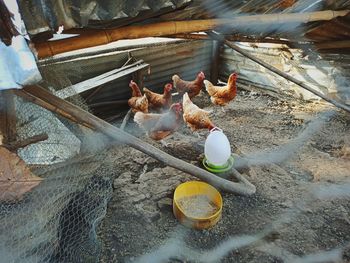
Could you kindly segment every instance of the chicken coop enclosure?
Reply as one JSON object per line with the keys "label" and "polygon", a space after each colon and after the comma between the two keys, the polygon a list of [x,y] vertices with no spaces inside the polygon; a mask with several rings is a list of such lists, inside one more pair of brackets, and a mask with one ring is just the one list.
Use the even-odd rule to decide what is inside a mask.
{"label": "chicken coop enclosure", "polygon": [[[247,1],[210,0],[132,1],[12,1],[0,0],[0,262],[153,262],[348,262],[350,258],[350,114],[350,44],[350,1],[251,0]],[[173,192],[180,183],[193,180],[207,181],[221,192],[223,200],[222,217],[214,227],[206,230],[195,230],[181,225],[173,215]],[[205,141],[213,127],[221,128],[230,143],[233,167],[224,173],[210,173],[203,164]],[[130,101],[132,97],[147,99],[147,107],[142,114],[137,105]],[[158,110],[146,92],[157,92],[162,105]],[[216,97],[226,87],[226,96]],[[202,124],[207,117],[210,125]],[[212,82],[214,92],[207,87]],[[146,122],[154,116],[155,122]]]}

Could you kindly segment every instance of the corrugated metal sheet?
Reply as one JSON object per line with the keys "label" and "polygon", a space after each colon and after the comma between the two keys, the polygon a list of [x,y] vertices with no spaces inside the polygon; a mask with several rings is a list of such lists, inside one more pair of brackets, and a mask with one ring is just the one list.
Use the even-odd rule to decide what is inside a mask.
{"label": "corrugated metal sheet", "polygon": [[[44,1],[40,0],[18,0],[23,17],[29,33],[34,36],[43,33],[42,41],[50,37],[44,34],[49,33],[56,31],[59,25],[65,25],[66,29],[83,27],[96,28],[119,27],[137,22],[142,23],[147,23],[162,20],[177,20],[207,18],[228,18],[239,15],[267,14],[280,13],[310,12],[324,10],[337,10],[350,9],[350,1],[346,0],[332,0],[328,1],[318,0],[225,0],[219,0],[215,1],[209,0],[163,0],[159,1],[151,0],[134,0],[130,1],[122,0],[100,0],[90,1],[68,0],[64,1],[48,0]],[[227,29],[227,33],[247,35],[258,37],[289,38],[296,40],[304,40],[304,33],[322,24],[323,23],[309,23],[307,26],[298,24],[278,26],[271,25],[252,28],[248,26],[243,28]],[[331,39],[334,32],[344,31],[344,23],[340,23],[334,22],[327,30]],[[349,27],[349,23],[345,22],[345,29]]]}
{"label": "corrugated metal sheet", "polygon": [[[211,61],[212,45],[212,41],[180,41],[166,43],[156,46],[152,45],[140,46],[140,48],[134,47],[130,53],[137,59],[141,59],[151,65],[151,74],[145,78],[145,86],[157,92],[162,92],[163,87],[167,82],[172,82],[171,78],[173,74],[178,74],[185,79],[189,80],[194,79],[198,72],[203,71],[209,78]],[[50,68],[51,73],[57,73],[58,77],[63,74],[71,74],[70,79],[74,84],[110,70],[121,67],[128,58],[128,50],[115,50],[112,52],[102,53],[68,60],[56,61],[50,65],[47,61],[39,67]],[[103,106],[92,108],[97,114],[105,118],[120,113],[120,109],[127,108],[126,100],[130,97],[130,89],[128,86],[131,77],[126,77],[104,85],[100,92],[92,97],[94,98],[89,101],[89,105],[111,101],[120,101],[120,103],[116,102],[115,105]],[[92,92],[89,91],[81,95],[86,98]]]}
{"label": "corrugated metal sheet", "polygon": [[347,0],[318,1],[312,0],[237,0],[233,1],[229,0],[219,0],[215,1],[209,0],[194,0],[192,4],[180,11],[175,11],[170,14],[161,16],[166,19],[176,19],[183,20],[181,19],[215,18],[231,17],[238,14],[268,14],[286,12],[284,13],[301,12],[309,12],[318,10],[341,10],[349,8],[350,2]]}
{"label": "corrugated metal sheet", "polygon": [[[285,49],[285,47],[280,45],[261,45],[257,48],[242,44],[241,47],[247,50],[253,55],[296,78],[304,82],[308,85],[324,94],[332,94],[348,102],[350,91],[346,80],[350,78],[350,71],[345,72],[343,66],[333,61],[345,60],[349,60],[350,56],[321,58],[320,56],[310,57],[312,56],[304,56],[302,50],[292,49]],[[222,51],[221,56],[221,61],[220,78],[225,81],[229,74],[234,71],[239,73],[239,77],[238,81],[243,85],[251,85],[256,86],[277,92],[284,91],[296,96],[306,99],[319,99],[311,93],[302,89],[298,86],[273,73],[229,48],[225,47]]]}
{"label": "corrugated metal sheet", "polygon": [[[41,33],[50,34],[58,29],[59,26],[64,25],[65,29],[87,27],[100,27],[121,26],[149,18],[163,14],[184,6],[191,2],[191,0],[100,0],[90,1],[68,0],[63,1],[61,0],[18,0],[20,11],[25,22],[28,33],[33,36]],[[118,20],[118,23],[113,22]]]}

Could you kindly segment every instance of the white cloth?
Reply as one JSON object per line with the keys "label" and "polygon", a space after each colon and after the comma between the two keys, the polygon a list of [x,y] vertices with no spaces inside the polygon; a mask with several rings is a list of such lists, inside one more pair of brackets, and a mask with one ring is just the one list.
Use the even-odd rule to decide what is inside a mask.
{"label": "white cloth", "polygon": [[29,48],[23,36],[19,35],[20,36],[13,37],[11,46],[6,46],[0,39],[0,90],[10,89],[15,88],[20,88],[24,85],[28,85],[36,83],[41,80],[41,76],[39,71],[37,67],[36,61],[33,54]]}

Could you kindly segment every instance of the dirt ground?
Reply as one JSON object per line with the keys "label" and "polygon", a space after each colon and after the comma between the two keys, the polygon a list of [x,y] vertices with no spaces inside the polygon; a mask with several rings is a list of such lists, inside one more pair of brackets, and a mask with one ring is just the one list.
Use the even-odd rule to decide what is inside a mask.
{"label": "dirt ground", "polygon": [[[311,190],[315,186],[334,183],[340,185],[349,180],[350,172],[350,115],[343,112],[339,112],[328,119],[323,128],[315,134],[300,148],[298,153],[291,156],[283,163],[252,167],[243,174],[257,187],[256,195],[247,197],[222,193],[224,203],[222,217],[218,224],[211,229],[200,231],[180,227],[172,212],[171,202],[174,189],[182,182],[196,178],[162,164],[142,153],[128,147],[118,147],[109,154],[119,175],[115,180],[113,196],[108,205],[108,211],[99,228],[98,235],[102,245],[102,257],[100,262],[131,262],[139,259],[141,255],[155,250],[177,231],[185,231],[184,241],[188,247],[203,251],[212,249],[228,238],[234,236],[257,234],[289,211],[290,222],[276,229],[274,237],[257,245],[231,251],[218,262],[282,262],[322,251],[328,251],[350,245],[350,206],[349,199],[341,199],[327,200],[319,199],[308,202]],[[242,155],[284,144],[294,138],[320,112],[330,107],[321,103],[282,100],[266,95],[260,95],[254,92],[240,91],[236,99],[224,112],[219,108],[211,106],[207,94],[202,94],[194,100],[200,107],[213,110],[212,119],[217,126],[223,129],[230,141],[233,152]],[[164,148],[161,144],[151,141],[130,121],[127,130],[175,156],[199,166],[203,157],[203,146],[207,131],[200,132],[200,140],[185,126],[167,140],[168,147]],[[348,248],[340,251],[343,262],[350,262]],[[168,262],[191,262],[193,261],[179,260],[174,257]],[[324,263],[326,258],[321,256]]]}

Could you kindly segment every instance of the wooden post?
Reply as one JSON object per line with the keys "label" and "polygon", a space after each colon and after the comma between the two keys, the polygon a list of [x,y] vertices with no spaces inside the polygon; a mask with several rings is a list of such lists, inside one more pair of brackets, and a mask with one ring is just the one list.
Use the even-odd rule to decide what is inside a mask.
{"label": "wooden post", "polygon": [[213,43],[211,60],[210,79],[211,82],[215,85],[216,85],[218,81],[220,56],[220,50],[222,42],[214,40]]}
{"label": "wooden post", "polygon": [[318,91],[310,87],[301,81],[289,75],[270,65],[258,58],[250,54],[236,45],[229,41],[228,41],[222,36],[218,34],[213,32],[209,32],[208,35],[214,39],[224,41],[225,44],[234,50],[246,57],[252,60],[262,66],[290,81],[296,84],[312,93],[330,103],[337,107],[346,111],[350,113],[350,107],[340,102],[328,97],[324,95]]}
{"label": "wooden post", "polygon": [[16,90],[15,94],[31,101],[52,111],[86,126],[94,129],[106,135],[111,139],[130,146],[146,154],[167,165],[197,177],[215,186],[224,191],[245,195],[251,195],[255,193],[256,189],[247,179],[234,170],[233,173],[239,181],[239,183],[226,180],[210,173],[202,169],[170,155],[151,145],[146,143],[130,134],[125,132],[72,104],[55,96],[46,90],[38,86],[28,86],[21,90]]}
{"label": "wooden post", "polygon": [[138,71],[133,74],[133,78],[134,80],[140,88],[142,90],[144,86],[144,74],[143,70],[140,70]]}
{"label": "wooden post", "polygon": [[4,91],[0,91],[0,133],[2,136],[2,143],[5,144],[10,144],[15,141],[17,136],[16,131],[16,112],[13,92],[10,90],[2,90]]}

